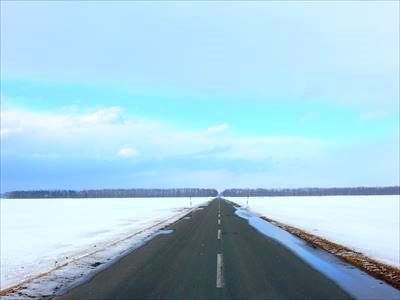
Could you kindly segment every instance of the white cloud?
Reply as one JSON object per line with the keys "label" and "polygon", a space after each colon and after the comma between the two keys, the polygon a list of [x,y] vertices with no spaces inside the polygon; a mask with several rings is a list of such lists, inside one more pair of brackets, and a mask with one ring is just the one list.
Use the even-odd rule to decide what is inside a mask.
{"label": "white cloud", "polygon": [[[151,162],[149,167],[139,167],[141,172],[161,171],[161,175],[137,175],[145,182],[152,183],[157,182],[168,183],[170,179],[171,186],[192,185],[203,183],[239,186],[290,186],[359,184],[391,182],[398,177],[398,143],[388,142],[388,151],[379,143],[373,143],[376,149],[372,151],[371,145],[349,145],[345,149],[340,141],[330,141],[294,136],[246,136],[234,134],[211,134],[204,130],[196,131],[173,127],[161,122],[127,117],[117,122],[110,122],[110,118],[97,118],[96,122],[87,122],[82,120],[86,115],[82,113],[61,111],[57,113],[52,113],[12,109],[1,112],[1,136],[7,141],[1,144],[1,156],[10,154],[25,158],[62,160],[69,157],[100,160],[115,160],[133,157],[142,163]],[[374,172],[359,172],[366,161],[373,161]],[[156,163],[157,161],[174,162],[173,164]],[[228,128],[224,124],[213,127]],[[270,166],[271,169],[265,170],[264,165]],[[133,145],[140,147],[140,153]]]}
{"label": "white cloud", "polygon": [[[261,136],[249,137],[234,135],[220,135],[215,133],[223,132],[229,128],[229,124],[222,124],[211,127],[205,132],[172,127],[165,123],[128,117],[122,119],[122,114],[119,108],[105,108],[88,115],[63,110],[57,113],[37,112],[22,110],[8,110],[1,112],[2,138],[7,138],[7,151],[11,153],[18,153],[30,156],[34,153],[40,154],[53,153],[61,156],[70,156],[94,158],[106,160],[113,159],[117,156],[126,158],[136,156],[142,161],[149,160],[178,159],[182,158],[197,159],[213,158],[219,160],[269,160],[285,162],[303,158],[317,157],[322,150],[324,144],[320,141],[293,136]],[[137,150],[127,145],[121,148],[116,148],[127,143],[127,140],[140,144],[140,157]]]}
{"label": "white cloud", "polygon": [[[126,143],[127,139],[139,141],[147,147],[152,149],[155,139],[161,135],[164,129],[159,123],[141,119],[132,118],[125,120],[120,119],[118,110],[111,108],[92,113],[93,118],[89,118],[81,112],[72,112],[63,110],[51,113],[45,112],[29,111],[21,109],[1,110],[1,139],[7,141],[1,144],[3,153],[9,153],[30,156],[34,153],[43,154],[53,152],[61,156],[110,159],[115,159],[117,147]],[[110,112],[110,116],[105,116],[105,111]],[[122,120],[116,122],[116,118]]]}
{"label": "white cloud", "polygon": [[117,107],[109,107],[111,108],[102,109],[95,112],[91,114],[85,115],[81,118],[83,122],[92,123],[111,123],[120,120],[121,112],[121,108]]}
{"label": "white cloud", "polygon": [[388,114],[384,111],[370,111],[366,112],[362,112],[360,115],[360,119],[363,121],[376,120],[385,118],[387,115]]}
{"label": "white cloud", "polygon": [[225,151],[217,153],[213,156],[217,158],[226,159],[234,159],[258,161],[272,160],[278,162],[285,163],[290,163],[299,159],[317,159],[321,154],[326,145],[323,141],[316,139],[311,139],[293,136],[260,136],[251,138],[239,137],[229,138],[225,140],[220,140],[220,142],[229,144],[231,147]]}
{"label": "white cloud", "polygon": [[1,111],[0,116],[1,121],[0,128],[0,138],[5,138],[13,134],[20,133],[23,129],[21,123],[21,122],[17,116],[11,113],[7,114],[3,111]]}
{"label": "white cloud", "polygon": [[3,138],[7,137],[10,133],[11,132],[10,128],[0,128],[0,137]]}
{"label": "white cloud", "polygon": [[128,158],[133,157],[138,155],[138,151],[136,149],[129,147],[123,147],[118,151],[117,155],[124,158]]}
{"label": "white cloud", "polygon": [[209,127],[207,130],[208,133],[220,133],[226,131],[229,127],[229,125],[225,123],[223,124],[222,124],[214,126]]}

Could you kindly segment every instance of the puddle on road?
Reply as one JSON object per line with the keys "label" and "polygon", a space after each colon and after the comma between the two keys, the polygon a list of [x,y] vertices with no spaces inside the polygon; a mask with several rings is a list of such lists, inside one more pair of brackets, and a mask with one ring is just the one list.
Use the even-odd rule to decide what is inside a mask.
{"label": "puddle on road", "polygon": [[358,299],[400,299],[400,291],[381,281],[375,278],[355,267],[342,261],[335,256],[321,249],[312,247],[303,240],[276,226],[260,218],[256,215],[243,208],[237,208],[235,214],[242,218],[247,220],[250,225],[262,234],[280,243],[306,262],[335,282],[354,297]]}
{"label": "puddle on road", "polygon": [[159,230],[156,234],[162,234],[160,235],[166,234],[170,234],[174,233],[175,230],[170,230],[172,229],[166,230],[167,229],[163,230]]}

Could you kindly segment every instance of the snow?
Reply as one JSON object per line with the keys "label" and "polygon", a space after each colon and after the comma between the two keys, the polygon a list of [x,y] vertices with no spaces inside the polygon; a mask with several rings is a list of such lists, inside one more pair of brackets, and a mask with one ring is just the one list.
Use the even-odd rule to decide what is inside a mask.
{"label": "snow", "polygon": [[[400,268],[400,198],[397,194],[393,196],[329,196],[283,197],[249,197],[249,209],[254,212],[280,222],[303,230],[331,241],[348,247],[378,261]],[[247,197],[229,197],[226,199],[246,207]]]}
{"label": "snow", "polygon": [[345,263],[344,263],[334,256],[326,252],[308,245],[305,241],[262,219],[247,209],[239,208],[235,210],[235,214],[244,219],[248,220],[249,225],[253,227],[261,233],[277,241],[282,244],[316,269],[327,276],[352,295],[356,299],[368,299],[372,300],[379,299],[399,299],[400,295],[400,291],[392,287]]}
{"label": "snow", "polygon": [[[1,217],[1,290],[12,286],[32,277],[91,253],[97,252],[108,247],[115,249],[102,252],[101,260],[108,260],[105,255],[111,257],[122,252],[127,247],[137,246],[149,237],[158,234],[169,234],[169,231],[158,231],[166,225],[182,217],[190,211],[190,202],[188,198],[124,198],[74,199],[0,199]],[[193,207],[199,206],[213,198],[192,198]],[[131,238],[115,247],[115,242],[126,239]]]}

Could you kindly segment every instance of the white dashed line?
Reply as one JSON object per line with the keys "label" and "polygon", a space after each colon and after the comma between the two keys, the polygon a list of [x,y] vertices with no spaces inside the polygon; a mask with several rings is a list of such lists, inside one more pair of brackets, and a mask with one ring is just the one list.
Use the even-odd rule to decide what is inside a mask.
{"label": "white dashed line", "polygon": [[219,228],[217,234],[217,239],[220,240],[221,238],[221,231]]}
{"label": "white dashed line", "polygon": [[223,255],[219,253],[217,255],[217,263],[216,280],[216,288],[221,288],[224,286],[223,271]]}
{"label": "white dashed line", "polygon": [[219,218],[218,220],[218,225],[222,224],[221,223],[221,220]]}

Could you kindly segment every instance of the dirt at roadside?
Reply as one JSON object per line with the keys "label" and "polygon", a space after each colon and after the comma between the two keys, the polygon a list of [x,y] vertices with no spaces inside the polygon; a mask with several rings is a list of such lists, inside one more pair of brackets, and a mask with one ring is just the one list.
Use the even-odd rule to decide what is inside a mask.
{"label": "dirt at roadside", "polygon": [[359,252],[357,252],[346,247],[332,242],[299,229],[279,222],[263,215],[261,218],[293,234],[304,240],[314,247],[319,247],[335,255],[344,261],[361,269],[374,277],[384,281],[396,288],[400,290],[400,269],[390,266],[372,259]]}

